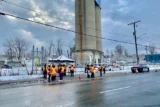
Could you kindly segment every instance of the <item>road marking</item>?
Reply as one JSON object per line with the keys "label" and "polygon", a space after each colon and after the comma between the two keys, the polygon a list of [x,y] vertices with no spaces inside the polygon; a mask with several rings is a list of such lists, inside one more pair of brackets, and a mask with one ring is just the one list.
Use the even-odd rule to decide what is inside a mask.
{"label": "road marking", "polygon": [[100,92],[100,94],[111,92],[117,91],[129,88],[133,87],[131,86],[126,86],[128,87],[124,87],[115,89],[104,91]]}

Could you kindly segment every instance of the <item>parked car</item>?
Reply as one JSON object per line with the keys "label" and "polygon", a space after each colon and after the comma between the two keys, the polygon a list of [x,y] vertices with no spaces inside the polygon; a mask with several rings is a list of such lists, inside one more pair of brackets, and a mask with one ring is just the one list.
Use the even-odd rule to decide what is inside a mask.
{"label": "parked car", "polygon": [[113,67],[111,66],[107,66],[106,69],[106,71],[112,71],[113,69]]}
{"label": "parked car", "polygon": [[131,68],[132,73],[136,73],[136,70],[139,72],[137,73],[148,72],[150,71],[149,67],[146,66],[142,64],[140,64]]}

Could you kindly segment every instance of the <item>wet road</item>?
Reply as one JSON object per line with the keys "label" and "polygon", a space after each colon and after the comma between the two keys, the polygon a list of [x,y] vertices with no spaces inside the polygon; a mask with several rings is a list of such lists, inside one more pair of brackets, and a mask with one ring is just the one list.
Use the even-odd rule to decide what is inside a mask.
{"label": "wet road", "polygon": [[55,85],[40,85],[24,87],[20,87],[7,89],[0,89],[0,107],[160,107],[160,72],[156,73],[155,72],[151,72],[149,73],[145,73],[136,75],[136,74],[109,78],[97,80],[85,81],[70,83]]}

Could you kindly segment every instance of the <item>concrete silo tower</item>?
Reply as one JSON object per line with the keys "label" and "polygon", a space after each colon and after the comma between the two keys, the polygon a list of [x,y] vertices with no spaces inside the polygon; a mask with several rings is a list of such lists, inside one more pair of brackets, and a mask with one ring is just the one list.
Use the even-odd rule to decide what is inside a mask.
{"label": "concrete silo tower", "polygon": [[75,57],[77,62],[84,62],[97,63],[101,63],[102,55],[103,54],[102,49],[101,29],[101,13],[100,0],[75,0],[75,29],[77,33],[76,34],[75,42],[76,46]]}

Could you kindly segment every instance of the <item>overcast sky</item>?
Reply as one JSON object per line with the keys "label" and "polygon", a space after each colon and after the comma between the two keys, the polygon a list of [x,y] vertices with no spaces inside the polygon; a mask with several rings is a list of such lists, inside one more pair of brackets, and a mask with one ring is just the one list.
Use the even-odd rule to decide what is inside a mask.
{"label": "overcast sky", "polygon": [[[147,45],[155,43],[156,47],[160,47],[159,45],[160,35],[159,31],[160,25],[160,20],[159,22],[160,17],[159,10],[160,10],[159,3],[160,5],[160,0],[101,0],[102,8],[102,36],[105,38],[113,39],[130,42],[134,43],[133,32],[133,26],[129,26],[126,24],[137,20],[141,20],[137,27],[137,36],[147,32],[147,35],[142,36],[138,41],[139,44]],[[37,21],[71,30],[75,30],[74,0],[17,0],[6,0],[8,1],[30,9],[35,11],[30,11],[8,4],[0,0],[0,12],[5,12],[25,18],[32,20]],[[6,39],[18,37],[24,38],[31,48],[33,44],[40,48],[42,46],[47,47],[51,40],[54,42],[59,38],[63,39],[63,47],[67,50],[69,45],[73,43],[75,34],[70,32],[65,31],[36,24],[23,21],[12,17],[8,17],[0,16],[0,54],[3,54],[4,52],[3,44]],[[125,48],[129,50],[130,53],[135,53],[135,47],[132,45],[113,42],[114,41],[103,40],[103,47],[104,53],[107,49],[112,51],[116,45],[122,44]],[[144,47],[138,47],[140,53],[145,53]]]}

